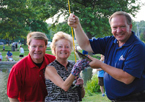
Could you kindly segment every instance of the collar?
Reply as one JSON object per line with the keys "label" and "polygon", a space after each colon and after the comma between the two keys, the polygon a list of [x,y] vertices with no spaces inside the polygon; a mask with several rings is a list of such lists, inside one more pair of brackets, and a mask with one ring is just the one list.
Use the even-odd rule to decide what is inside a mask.
{"label": "collar", "polygon": [[[65,67],[61,64],[56,60],[55,60],[57,64],[58,64],[63,67]],[[70,62],[68,60],[67,68],[69,66]]]}
{"label": "collar", "polygon": [[[130,37],[123,46],[129,46],[131,43],[132,45],[132,43],[136,37],[135,34],[136,33],[132,31],[132,33]],[[115,38],[114,43],[118,43],[118,40],[116,39]]]}
{"label": "collar", "polygon": [[[30,54],[28,54],[28,61],[30,68],[39,68],[36,64],[35,65],[31,58]],[[46,67],[47,64],[50,63],[48,58],[45,57],[47,56],[44,56],[44,60],[40,68],[40,70]]]}
{"label": "collar", "polygon": [[28,54],[28,61],[30,68],[35,68],[36,66],[33,62],[31,58],[30,54]]}

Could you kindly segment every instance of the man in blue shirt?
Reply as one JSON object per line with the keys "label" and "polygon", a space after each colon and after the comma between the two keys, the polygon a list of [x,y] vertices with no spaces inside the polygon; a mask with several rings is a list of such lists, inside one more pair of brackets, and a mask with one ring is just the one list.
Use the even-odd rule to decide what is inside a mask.
{"label": "man in blue shirt", "polygon": [[104,80],[105,87],[107,96],[112,102],[123,101],[145,101],[145,61],[145,44],[136,37],[134,32],[130,30],[132,30],[132,22],[131,18],[127,13],[122,11],[118,11],[113,14],[109,19],[109,24],[110,22],[111,29],[113,36],[102,38],[95,39],[95,38],[89,40],[88,38],[82,29],[81,25],[79,21],[78,17],[73,14],[70,15],[68,19],[68,25],[74,28],[75,35],[78,43],[81,48],[89,52],[95,53],[95,54],[99,53],[104,55],[105,59],[104,63],[96,59],[89,56],[89,57],[92,61],[90,62],[90,66],[93,68],[101,68],[105,71]]}
{"label": "man in blue shirt", "polygon": [[10,51],[8,51],[6,57],[7,61],[13,61],[12,54]]}

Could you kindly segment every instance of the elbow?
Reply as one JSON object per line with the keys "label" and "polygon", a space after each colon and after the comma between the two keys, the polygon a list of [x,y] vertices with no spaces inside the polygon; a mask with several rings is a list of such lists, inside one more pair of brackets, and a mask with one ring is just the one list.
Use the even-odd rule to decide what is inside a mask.
{"label": "elbow", "polygon": [[132,83],[134,81],[135,77],[127,73],[124,75],[127,76],[123,78],[122,81],[124,84],[128,85]]}
{"label": "elbow", "polygon": [[65,87],[62,87],[62,89],[66,92],[67,92],[69,88]]}
{"label": "elbow", "polygon": [[131,82],[124,81],[123,83],[127,85],[129,85]]}
{"label": "elbow", "polygon": [[66,92],[69,90],[67,89],[62,89]]}
{"label": "elbow", "polygon": [[132,80],[126,79],[128,80],[124,80],[123,83],[127,85],[131,84],[133,81],[134,80]]}

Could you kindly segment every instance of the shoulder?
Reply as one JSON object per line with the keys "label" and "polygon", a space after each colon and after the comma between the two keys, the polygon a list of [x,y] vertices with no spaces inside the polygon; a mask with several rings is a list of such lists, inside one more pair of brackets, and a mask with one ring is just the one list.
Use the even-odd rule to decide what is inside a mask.
{"label": "shoulder", "polygon": [[47,54],[45,54],[45,58],[49,59],[50,61],[51,62],[55,60],[57,58],[53,55]]}
{"label": "shoulder", "polygon": [[99,38],[95,38],[89,40],[91,41],[102,40],[106,41],[104,40],[115,40],[115,37],[113,36],[105,36],[107,37]]}
{"label": "shoulder", "polygon": [[57,64],[55,59],[54,61],[48,64],[47,66],[54,66],[58,64],[58,62]]}
{"label": "shoulder", "polygon": [[45,78],[48,79],[53,78],[55,74],[56,76],[57,72],[54,66],[47,66],[44,73],[45,73]]}
{"label": "shoulder", "polygon": [[145,43],[140,40],[138,38],[134,39],[134,40],[130,45],[130,50],[134,49],[134,51],[136,51],[143,52],[141,51],[145,52]]}
{"label": "shoulder", "polygon": [[45,53],[45,57],[52,59],[55,59],[55,56],[54,55],[46,54]]}
{"label": "shoulder", "polygon": [[[100,46],[98,45],[102,46],[105,46],[109,44],[111,44],[115,41],[116,41],[115,37],[113,36],[107,36],[103,38],[96,38],[90,39],[90,42],[91,46]],[[95,49],[96,49],[96,48],[95,47]]]}
{"label": "shoulder", "polygon": [[15,64],[13,65],[12,69],[15,70],[20,70],[18,71],[25,69],[23,68],[27,65],[28,61],[28,56],[25,57],[19,61]]}

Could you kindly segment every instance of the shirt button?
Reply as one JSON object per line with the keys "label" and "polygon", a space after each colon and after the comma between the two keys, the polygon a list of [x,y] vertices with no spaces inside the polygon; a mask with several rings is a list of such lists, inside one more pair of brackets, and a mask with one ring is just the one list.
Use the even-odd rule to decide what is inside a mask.
{"label": "shirt button", "polygon": [[41,77],[41,75],[38,76]]}

